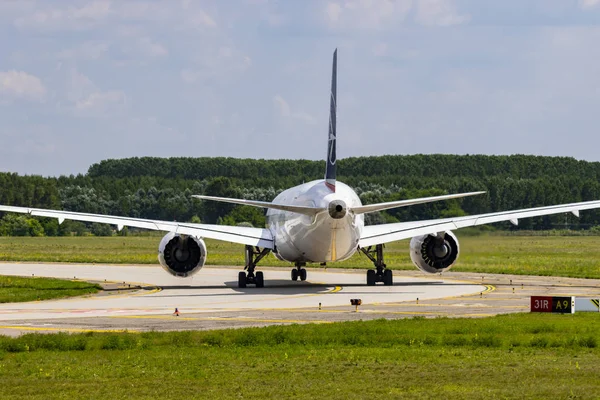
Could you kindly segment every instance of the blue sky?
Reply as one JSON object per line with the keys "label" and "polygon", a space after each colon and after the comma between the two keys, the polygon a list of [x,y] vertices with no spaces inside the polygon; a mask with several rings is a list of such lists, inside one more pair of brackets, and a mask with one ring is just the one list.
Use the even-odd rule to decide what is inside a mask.
{"label": "blue sky", "polygon": [[388,0],[274,1],[269,0],[143,1],[43,1],[0,1],[0,171],[48,175],[77,174],[102,159],[138,156],[224,156],[258,158],[325,158],[331,54],[338,47],[338,158],[365,155],[428,153],[557,155],[600,161],[600,0]]}

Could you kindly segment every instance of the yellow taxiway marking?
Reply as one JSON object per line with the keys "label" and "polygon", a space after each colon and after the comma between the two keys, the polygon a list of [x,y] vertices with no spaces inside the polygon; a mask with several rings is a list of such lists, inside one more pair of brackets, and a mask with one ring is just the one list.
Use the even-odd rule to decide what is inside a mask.
{"label": "yellow taxiway marking", "polygon": [[108,332],[106,333],[114,332],[121,333],[125,332],[132,333],[138,333],[138,331],[126,329],[97,329],[75,328],[69,328],[47,327],[41,327],[10,325],[5,326],[0,326],[0,329],[9,329],[31,331],[44,331],[67,332],[79,333],[94,332]]}
{"label": "yellow taxiway marking", "polygon": [[312,323],[325,324],[334,323],[331,321],[309,320],[287,319],[272,319],[244,317],[192,317],[170,316],[155,315],[149,316],[138,315],[136,316],[110,316],[111,318],[130,319],[157,319],[166,320],[164,319],[173,320],[198,321],[233,321],[256,322],[279,323]]}

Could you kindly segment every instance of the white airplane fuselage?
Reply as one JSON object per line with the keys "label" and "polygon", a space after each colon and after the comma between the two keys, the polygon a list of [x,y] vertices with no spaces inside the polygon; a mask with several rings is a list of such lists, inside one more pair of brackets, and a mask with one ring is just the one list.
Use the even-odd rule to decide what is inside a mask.
{"label": "white airplane fuselage", "polygon": [[285,190],[274,199],[272,203],[309,207],[321,207],[326,209],[312,216],[291,212],[272,209],[267,210],[267,226],[273,236],[275,245],[274,254],[280,259],[291,262],[313,262],[318,263],[340,261],[351,257],[357,249],[358,244],[364,224],[364,218],[363,214],[357,215],[347,210],[362,205],[361,201],[353,189],[337,180],[334,193],[327,185],[324,180],[316,180]]}

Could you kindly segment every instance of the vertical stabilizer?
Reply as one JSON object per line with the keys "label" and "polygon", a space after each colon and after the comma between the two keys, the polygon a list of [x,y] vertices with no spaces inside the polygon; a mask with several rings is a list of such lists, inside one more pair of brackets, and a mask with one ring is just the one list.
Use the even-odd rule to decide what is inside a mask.
{"label": "vertical stabilizer", "polygon": [[326,163],[325,184],[335,193],[336,175],[336,109],[337,105],[336,100],[337,61],[337,48],[333,54],[332,78],[331,82],[330,105],[329,125],[328,146]]}

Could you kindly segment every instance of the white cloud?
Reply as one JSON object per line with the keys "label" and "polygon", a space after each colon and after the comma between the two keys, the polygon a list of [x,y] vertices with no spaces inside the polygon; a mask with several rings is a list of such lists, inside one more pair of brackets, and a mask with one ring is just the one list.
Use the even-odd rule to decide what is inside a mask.
{"label": "white cloud", "polygon": [[57,54],[58,58],[63,59],[82,59],[97,60],[103,57],[107,53],[110,48],[110,43],[103,41],[87,41],[76,47],[68,49],[61,51]]}
{"label": "white cloud", "polygon": [[387,44],[385,43],[377,43],[373,48],[373,54],[380,57],[386,55],[388,48]]}
{"label": "white cloud", "polygon": [[99,90],[96,85],[92,82],[90,78],[76,70],[77,69],[72,69],[69,75],[67,85],[67,93],[66,91],[67,98],[70,102],[75,103],[87,97],[91,94]]}
{"label": "white cloud", "polygon": [[76,102],[75,107],[80,110],[85,110],[106,111],[109,107],[111,108],[115,107],[120,108],[126,105],[126,97],[124,92],[120,91],[107,91],[103,92],[95,92],[83,99]]}
{"label": "white cloud", "polygon": [[291,115],[291,110],[289,105],[280,95],[276,95],[273,99],[274,104],[278,110],[281,116],[287,117]]}
{"label": "white cloud", "polygon": [[202,25],[208,27],[215,27],[218,25],[217,24],[213,18],[204,11],[202,10],[198,10],[192,18],[192,22],[196,23],[198,25]]}
{"label": "white cloud", "polygon": [[67,99],[70,103],[72,108],[76,114],[86,116],[103,116],[109,111],[116,112],[127,105],[127,99],[125,93],[120,90],[102,90],[87,76],[73,68],[70,72],[69,79],[67,83]]}
{"label": "white cloud", "polygon": [[39,101],[43,100],[46,93],[46,89],[39,78],[23,71],[10,70],[5,72],[0,71],[0,96],[11,98],[21,98]]}
{"label": "white cloud", "polygon": [[465,23],[471,18],[467,15],[460,15],[457,11],[454,0],[342,0],[335,2],[329,2],[325,8],[325,20],[330,28],[375,30],[380,31],[395,27],[405,22],[406,19],[413,15],[416,23],[427,26],[447,26]]}
{"label": "white cloud", "polygon": [[219,57],[223,57],[228,58],[232,56],[232,49],[228,47],[220,47],[218,53]]}
{"label": "white cloud", "polygon": [[[179,4],[173,1],[122,1],[96,0],[81,6],[43,8],[39,6],[32,8],[21,8],[21,16],[14,20],[14,25],[18,28],[24,30],[47,31],[68,31],[72,30],[81,31],[93,30],[100,26],[109,22],[147,22],[166,23],[178,28],[202,27],[209,28],[214,28],[218,25],[214,18],[203,9],[197,6],[198,2],[185,1]],[[39,4],[54,4],[49,2]]]}
{"label": "white cloud", "polygon": [[391,24],[403,21],[410,10],[412,6],[412,0],[343,0],[341,1],[328,3],[325,8],[326,20],[327,24],[332,28],[369,29],[380,30]]}
{"label": "white cloud", "polygon": [[316,121],[314,117],[309,114],[304,112],[292,111],[287,101],[279,94],[273,97],[273,103],[275,107],[279,113],[279,115],[285,118],[289,118],[298,119],[303,121],[307,123],[314,124]]}
{"label": "white cloud", "polygon": [[81,19],[87,19],[94,20],[101,19],[107,16],[110,12],[111,5],[110,1],[104,0],[97,0],[78,9],[71,9],[69,15],[70,18]]}
{"label": "white cloud", "polygon": [[196,7],[199,2],[194,2],[190,0],[182,0],[182,9],[183,9],[186,21],[190,23],[193,26],[198,27],[202,27],[213,28],[217,27],[217,23],[204,9]]}
{"label": "white cloud", "polygon": [[417,10],[416,21],[426,26],[448,26],[461,24],[469,21],[470,17],[467,15],[459,15],[453,2],[446,0],[419,0],[417,4]]}
{"label": "white cloud", "polygon": [[147,37],[141,37],[137,42],[137,47],[142,54],[153,57],[162,57],[168,55],[168,51],[166,47],[159,43],[153,41]]}
{"label": "white cloud", "polygon": [[326,11],[327,17],[328,17],[330,22],[335,23],[339,20],[342,9],[341,5],[338,3],[328,3],[326,7]]}
{"label": "white cloud", "polygon": [[600,5],[600,0],[580,0],[579,4],[581,9],[589,9],[597,6]]}
{"label": "white cloud", "polygon": [[43,30],[88,30],[94,28],[99,22],[103,20],[111,14],[111,5],[110,1],[104,0],[96,0],[82,7],[54,8],[45,10],[39,10],[32,14],[15,19],[14,25],[21,29]]}
{"label": "white cloud", "polygon": [[195,56],[195,65],[190,67],[186,67],[180,70],[180,77],[186,83],[194,83],[202,80],[225,81],[230,82],[234,77],[242,74],[252,66],[252,59],[237,49],[229,46],[218,46],[220,47],[201,49]]}
{"label": "white cloud", "polygon": [[201,74],[197,71],[196,71],[189,69],[185,69],[181,70],[180,75],[181,79],[186,83],[194,83],[201,78]]}
{"label": "white cloud", "polygon": [[0,1],[0,20],[5,19],[11,21],[17,16],[26,13],[31,12],[35,9],[35,5],[34,1],[28,0],[22,0],[18,1]]}

